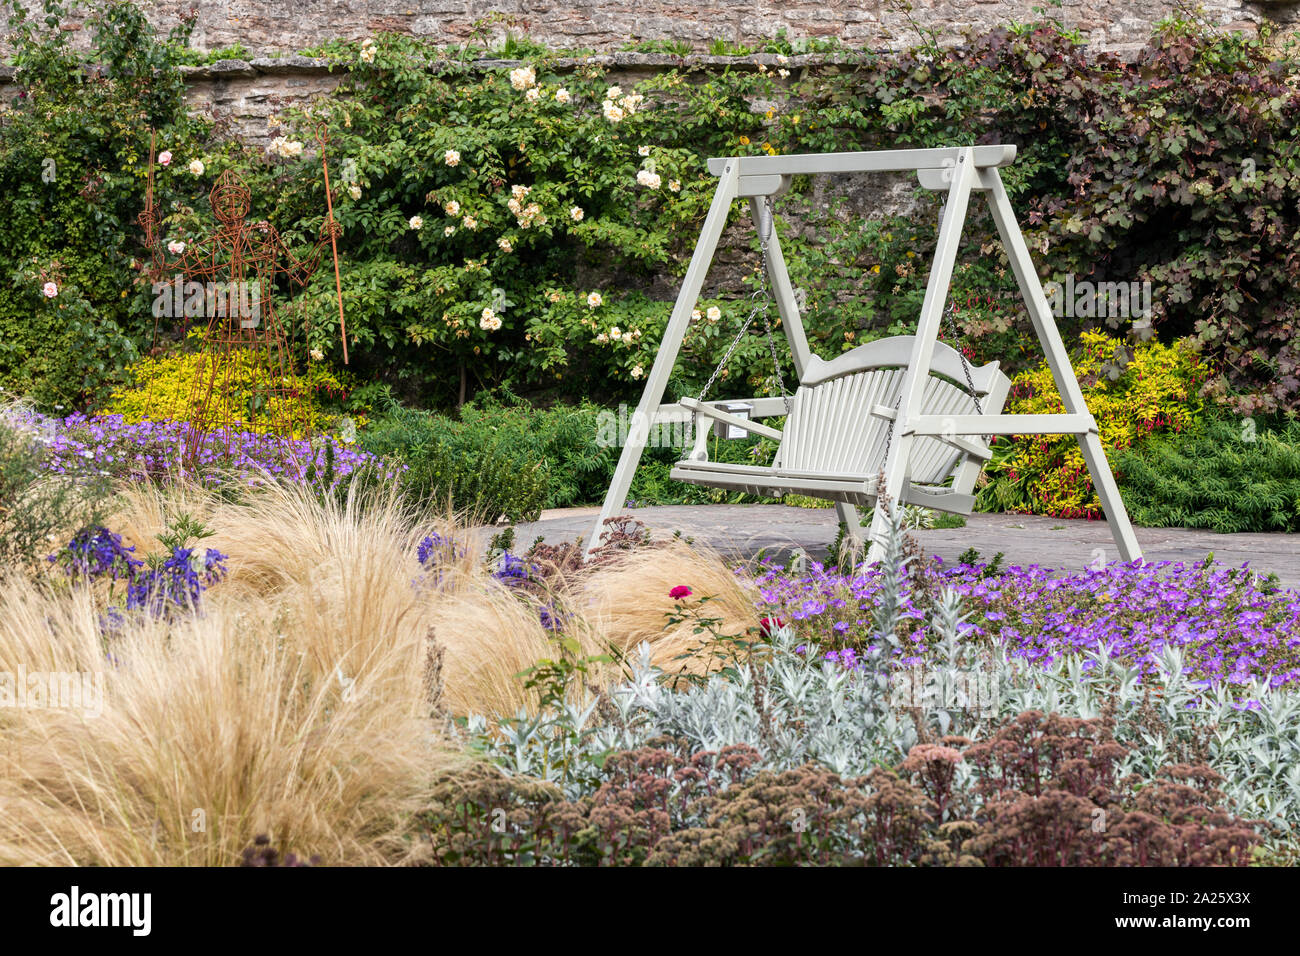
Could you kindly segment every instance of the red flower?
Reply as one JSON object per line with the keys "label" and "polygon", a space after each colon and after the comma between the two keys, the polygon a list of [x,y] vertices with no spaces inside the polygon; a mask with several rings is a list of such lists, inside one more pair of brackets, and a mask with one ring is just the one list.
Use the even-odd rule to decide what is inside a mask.
{"label": "red flower", "polygon": [[692,589],[686,586],[678,586],[671,589],[668,595],[675,600],[681,600],[693,594]]}
{"label": "red flower", "polygon": [[760,633],[762,637],[767,638],[772,637],[774,633],[784,627],[784,621],[779,618],[773,618],[763,617],[760,622]]}

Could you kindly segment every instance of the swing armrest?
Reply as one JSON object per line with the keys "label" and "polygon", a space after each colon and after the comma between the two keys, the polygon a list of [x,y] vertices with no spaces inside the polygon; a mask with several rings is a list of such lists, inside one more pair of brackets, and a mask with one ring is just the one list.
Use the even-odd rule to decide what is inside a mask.
{"label": "swing armrest", "polygon": [[[941,434],[928,436],[958,449],[968,456],[981,461],[989,461],[992,457],[992,450],[982,442],[964,436]],[[897,419],[896,410],[882,404],[876,404],[869,410],[872,416],[893,422]]]}
{"label": "swing armrest", "polygon": [[738,427],[744,430],[779,442],[782,438],[782,432],[752,420],[742,418],[720,410],[711,405],[699,402],[693,398],[682,397],[679,401],[679,405],[689,410],[724,423]]}

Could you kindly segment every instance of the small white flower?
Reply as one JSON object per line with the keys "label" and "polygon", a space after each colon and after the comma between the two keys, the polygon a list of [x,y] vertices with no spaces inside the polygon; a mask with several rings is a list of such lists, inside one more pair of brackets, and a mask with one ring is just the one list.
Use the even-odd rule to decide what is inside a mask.
{"label": "small white flower", "polygon": [[447,226],[444,230],[444,236],[449,237],[455,233],[456,229],[454,226]]}
{"label": "small white flower", "polygon": [[790,74],[790,70],[782,68],[778,70],[778,75],[782,78],[787,78]]}
{"label": "small white flower", "polygon": [[480,324],[488,322],[496,316],[494,312],[490,307],[486,307],[481,311]]}
{"label": "small white flower", "polygon": [[608,88],[605,95],[605,100],[615,100],[622,96],[622,91],[620,86],[615,85]]}
{"label": "small white flower", "polygon": [[580,206],[573,206],[569,211],[570,218],[575,222],[581,222],[586,214]]}
{"label": "small white flower", "polygon": [[444,154],[444,163],[449,167],[455,167],[459,165],[461,161],[461,155],[458,151],[449,149]]}
{"label": "small white flower", "polygon": [[588,307],[593,309],[600,307],[603,303],[603,299],[600,293],[592,291],[587,297],[586,300]]}
{"label": "small white flower", "polygon": [[536,76],[534,68],[530,66],[511,70],[509,76],[512,87],[517,90],[527,90],[535,85],[536,81]]}
{"label": "small white flower", "polygon": [[643,145],[639,147],[638,152],[639,156],[646,157],[650,155],[650,147],[647,145]]}
{"label": "small white flower", "polygon": [[376,56],[376,49],[372,46],[363,46],[359,54],[360,61],[366,63],[373,63]]}
{"label": "small white flower", "polygon": [[630,374],[633,379],[640,379],[644,374],[644,370],[642,366],[638,364],[639,365],[634,366]]}
{"label": "small white flower", "polygon": [[555,100],[560,103],[564,104],[570,102],[571,96],[567,88],[561,87],[555,92]]}
{"label": "small white flower", "polygon": [[525,94],[525,101],[531,103],[535,103],[539,101],[540,97],[540,88],[534,87],[527,90]]}
{"label": "small white flower", "polygon": [[782,65],[786,65],[789,61],[789,57],[783,54],[778,54],[776,57],[777,62]]}
{"label": "small white flower", "polygon": [[173,240],[168,243],[167,250],[173,254],[179,255],[185,251],[186,245],[183,241]]}
{"label": "small white flower", "polygon": [[609,332],[610,338],[615,341],[621,341],[623,334],[620,328],[614,325]]}
{"label": "small white flower", "polygon": [[605,119],[612,123],[619,123],[625,116],[625,111],[607,99],[602,105],[603,114]]}
{"label": "small white flower", "polygon": [[408,222],[409,228],[417,231],[421,229],[424,223],[422,217],[418,215],[414,215]]}
{"label": "small white flower", "polygon": [[721,317],[721,311],[719,307],[714,306],[707,309],[706,316],[710,322],[717,322]]}
{"label": "small white flower", "polygon": [[668,184],[668,189],[674,193],[679,193],[681,189],[681,183],[677,180],[670,180]]}
{"label": "small white flower", "polygon": [[313,348],[310,352],[310,356],[313,361],[322,361],[324,358],[324,352],[318,348]]}
{"label": "small white flower", "polygon": [[502,321],[491,308],[484,308],[481,313],[479,325],[482,330],[489,331],[494,331],[501,328]]}
{"label": "small white flower", "polygon": [[596,336],[596,342],[603,344],[608,342],[609,338],[607,334],[602,332]]}
{"label": "small white flower", "polygon": [[641,330],[637,329],[631,331],[628,335],[629,339],[638,340],[643,336]]}
{"label": "small white flower", "polygon": [[638,171],[636,179],[639,184],[648,188],[657,189],[661,186],[661,178],[659,174],[646,169]]}
{"label": "small white flower", "polygon": [[188,165],[188,171],[195,176],[202,176],[205,170],[205,166],[201,160],[195,159]]}
{"label": "small white flower", "polygon": [[458,201],[452,200],[445,204],[444,209],[447,215],[452,217],[459,216],[461,207]]}
{"label": "small white flower", "polygon": [[702,318],[702,314],[701,310],[697,308],[693,310],[692,315],[692,319],[697,321]]}
{"label": "small white flower", "polygon": [[348,189],[349,196],[354,200],[360,199],[362,192],[359,185],[353,184]]}
{"label": "small white flower", "polygon": [[504,252],[509,253],[513,251],[513,247],[511,241],[505,237],[501,237],[497,243],[500,249]]}
{"label": "small white flower", "polygon": [[471,216],[465,216],[462,222],[464,227],[472,231],[477,230],[478,226],[477,220]]}
{"label": "small white flower", "polygon": [[511,187],[512,198],[518,203],[522,203],[523,199],[530,193],[531,187],[519,184],[516,184]]}

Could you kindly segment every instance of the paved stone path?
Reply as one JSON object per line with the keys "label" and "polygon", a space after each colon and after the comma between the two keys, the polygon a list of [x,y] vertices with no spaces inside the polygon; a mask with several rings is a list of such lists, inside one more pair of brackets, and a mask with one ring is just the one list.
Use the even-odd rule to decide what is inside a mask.
{"label": "paved stone path", "polygon": [[[644,522],[656,537],[669,537],[676,531],[729,555],[749,557],[761,551],[786,554],[797,547],[818,558],[825,556],[838,528],[834,509],[808,509],[777,505],[708,505],[704,506],[659,506],[631,509],[628,513]],[[1080,570],[1095,562],[1099,548],[1106,562],[1118,557],[1107,523],[1020,515],[976,514],[969,517],[965,528],[912,531],[926,552],[952,561],[969,548],[975,548],[985,560],[1002,551],[1005,565],[1037,565],[1062,570]],[[1137,528],[1136,533],[1147,561],[1202,561],[1212,551],[1217,560],[1236,566],[1248,562],[1254,571],[1275,573],[1286,587],[1300,587],[1300,534],[1218,534],[1195,530]],[[516,526],[516,542],[524,548],[540,535],[550,544],[589,537],[598,507],[545,511],[537,522]]]}

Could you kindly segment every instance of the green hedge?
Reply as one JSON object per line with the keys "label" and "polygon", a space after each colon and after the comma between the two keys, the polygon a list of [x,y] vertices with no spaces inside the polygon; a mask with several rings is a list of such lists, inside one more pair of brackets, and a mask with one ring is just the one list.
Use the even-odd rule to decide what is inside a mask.
{"label": "green hedge", "polygon": [[1124,500],[1134,521],[1145,526],[1203,528],[1222,533],[1300,531],[1300,421],[1274,427],[1259,427],[1254,419],[1212,421],[1204,429],[1149,440],[1120,455],[1115,462]]}

